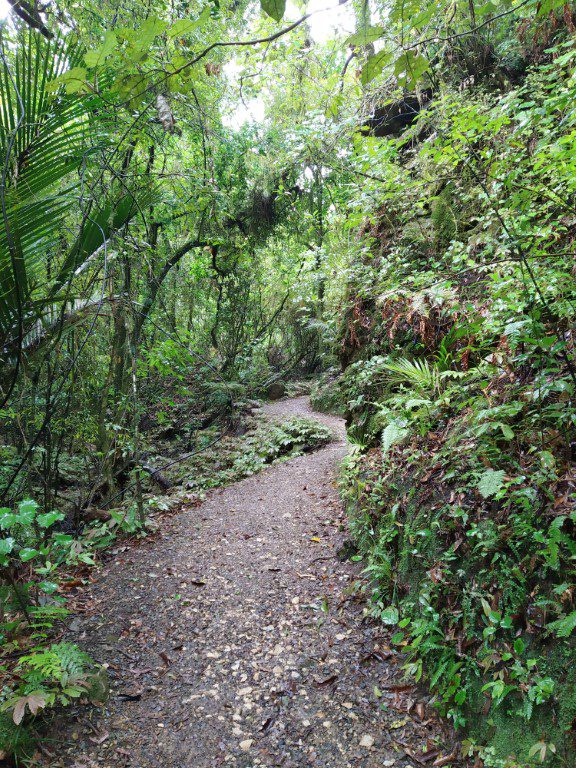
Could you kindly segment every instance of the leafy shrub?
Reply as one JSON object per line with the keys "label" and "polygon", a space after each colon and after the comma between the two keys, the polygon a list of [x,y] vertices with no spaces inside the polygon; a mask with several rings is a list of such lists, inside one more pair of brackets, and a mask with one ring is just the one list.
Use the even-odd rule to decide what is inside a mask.
{"label": "leafy shrub", "polygon": [[328,413],[339,416],[344,415],[344,405],[342,393],[340,388],[339,375],[335,369],[331,369],[322,375],[312,388],[310,400],[312,407],[319,412]]}
{"label": "leafy shrub", "polygon": [[[497,745],[496,755],[505,758],[508,745],[499,732],[495,738],[480,724],[488,706],[506,733],[518,718],[525,723],[523,742],[516,745],[525,760],[545,723],[550,742],[559,748],[567,737],[551,718],[550,701],[563,723],[576,716],[576,702],[568,695],[574,674],[571,665],[565,667],[574,645],[572,634],[575,628],[572,588],[574,574],[576,513],[570,508],[550,510],[562,482],[549,453],[535,450],[516,453],[516,442],[527,445],[518,424],[501,421],[513,401],[508,399],[506,410],[493,403],[489,418],[479,404],[483,395],[473,395],[485,382],[459,380],[460,394],[450,388],[428,399],[423,430],[419,392],[412,387],[388,398],[382,447],[351,459],[343,485],[355,532],[372,584],[372,612],[388,624],[399,624],[394,640],[408,655],[407,672],[427,681],[444,711],[460,726],[467,726],[476,736]],[[523,428],[530,434],[530,407],[523,406]],[[485,467],[486,458],[499,469]]]}
{"label": "leafy shrub", "polygon": [[[65,517],[57,511],[42,513],[37,503],[30,499],[20,502],[14,511],[8,508],[0,509],[0,529],[6,534],[0,540],[0,568],[3,584],[0,588],[0,628],[3,664],[0,668],[4,681],[0,695],[0,754],[24,754],[30,750],[32,742],[27,730],[28,723],[39,713],[48,708],[65,705],[82,696],[89,696],[96,672],[93,661],[75,645],[66,642],[54,643],[49,641],[55,624],[67,616],[65,598],[58,594],[61,566],[94,563],[89,548],[73,537],[58,530],[58,525]],[[93,537],[92,546],[98,542]]]}
{"label": "leafy shrub", "polygon": [[67,705],[71,700],[87,694],[91,686],[91,678],[89,673],[93,670],[94,665],[90,657],[73,644],[62,642],[45,647],[37,647],[19,658],[14,671],[20,682],[4,700],[0,706],[0,710],[11,712],[14,723],[20,726],[29,710],[30,715],[35,715],[42,709],[58,704]]}

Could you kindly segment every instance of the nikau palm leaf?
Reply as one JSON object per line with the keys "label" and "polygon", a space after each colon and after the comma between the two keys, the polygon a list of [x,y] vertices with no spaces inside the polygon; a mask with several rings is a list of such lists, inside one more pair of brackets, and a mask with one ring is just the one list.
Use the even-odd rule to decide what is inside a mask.
{"label": "nikau palm leaf", "polygon": [[[2,60],[0,64],[0,147],[4,161],[4,194],[0,233],[0,344],[3,359],[10,359],[27,334],[44,320],[49,323],[55,314],[55,304],[70,297],[70,291],[61,290],[70,284],[78,267],[105,243],[112,233],[132,218],[139,211],[133,196],[124,189],[98,205],[88,200],[78,203],[82,193],[80,173],[92,153],[100,150],[109,143],[97,115],[102,103],[97,95],[66,94],[63,87],[54,87],[54,79],[79,62],[82,52],[76,44],[60,40],[47,41],[36,32],[30,30],[20,34],[16,50],[12,50],[13,42],[0,38]],[[63,233],[71,215],[79,230],[75,242],[67,253],[62,254]],[[145,208],[149,203],[149,193],[141,203]]]}

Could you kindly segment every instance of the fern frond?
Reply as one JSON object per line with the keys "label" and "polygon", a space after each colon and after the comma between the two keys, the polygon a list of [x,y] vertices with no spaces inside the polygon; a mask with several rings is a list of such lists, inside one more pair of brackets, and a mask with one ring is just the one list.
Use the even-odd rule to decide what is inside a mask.
{"label": "fern frond", "polygon": [[384,365],[385,370],[390,374],[389,378],[391,382],[399,384],[406,384],[421,391],[427,391],[437,389],[440,381],[439,372],[437,366],[431,366],[427,360],[410,360],[406,358],[401,358],[397,360],[389,362]]}

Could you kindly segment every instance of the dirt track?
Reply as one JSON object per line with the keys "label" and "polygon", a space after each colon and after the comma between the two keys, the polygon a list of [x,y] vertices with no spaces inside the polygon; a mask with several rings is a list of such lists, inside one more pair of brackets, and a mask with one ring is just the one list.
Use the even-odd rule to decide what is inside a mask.
{"label": "dirt track", "polygon": [[[430,755],[424,765],[451,751],[450,736],[430,713],[416,690],[402,683],[397,658],[389,648],[383,628],[363,618],[364,599],[354,596],[351,586],[358,577],[358,566],[335,557],[346,536],[344,517],[334,485],[337,466],[345,451],[343,421],[311,412],[306,397],[266,406],[267,417],[279,419],[293,415],[311,415],[331,427],[338,439],[323,450],[272,466],[258,475],[211,494],[205,503],[177,517],[164,537],[119,555],[91,590],[92,614],[76,622],[74,638],[110,668],[112,692],[105,710],[83,708],[64,724],[61,744],[46,743],[52,766],[159,768],[253,767],[375,768],[418,765],[409,755]],[[449,740],[444,751],[435,744],[442,738]]]}

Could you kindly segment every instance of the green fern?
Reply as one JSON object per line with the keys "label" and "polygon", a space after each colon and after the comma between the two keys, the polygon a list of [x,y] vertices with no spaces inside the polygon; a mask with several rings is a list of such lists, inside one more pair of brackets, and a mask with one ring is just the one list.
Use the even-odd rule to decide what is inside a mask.
{"label": "green fern", "polygon": [[405,358],[401,358],[387,363],[383,366],[389,374],[389,380],[391,383],[408,385],[421,392],[433,390],[437,390],[440,385],[440,376],[438,368],[432,365],[426,360],[410,360]]}
{"label": "green fern", "polygon": [[53,644],[47,648],[37,650],[20,658],[18,666],[21,675],[29,687],[31,685],[35,687],[56,684],[66,686],[71,679],[78,679],[83,677],[88,669],[94,665],[91,658],[72,643],[63,642],[57,644]]}
{"label": "green fern", "polygon": [[569,637],[576,628],[576,610],[570,614],[548,624],[546,628],[549,631],[553,632],[557,637],[562,638]]}
{"label": "green fern", "polygon": [[480,477],[478,483],[478,489],[483,498],[486,499],[498,493],[502,487],[504,481],[505,473],[503,470],[499,470],[487,469]]}

